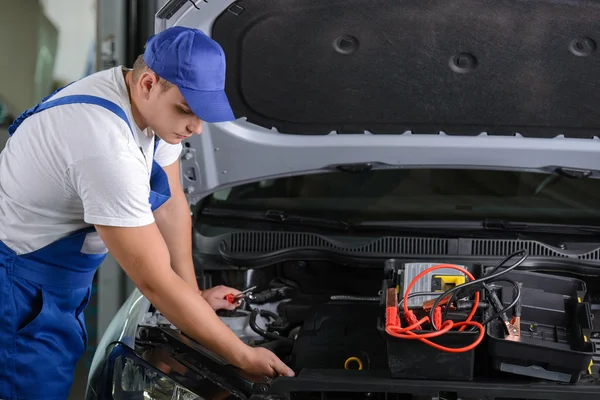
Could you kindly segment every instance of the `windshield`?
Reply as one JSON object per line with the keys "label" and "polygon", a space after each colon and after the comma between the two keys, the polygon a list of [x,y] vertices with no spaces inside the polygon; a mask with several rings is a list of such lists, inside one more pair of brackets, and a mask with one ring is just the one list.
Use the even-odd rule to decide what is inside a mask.
{"label": "windshield", "polygon": [[553,175],[531,172],[454,169],[390,169],[354,173],[344,172],[324,173],[268,180],[243,185],[214,193],[203,203],[204,207],[250,210],[278,210],[320,217],[361,220],[438,220],[442,219],[479,220],[487,218],[502,218],[516,221],[595,224],[600,222],[600,179],[571,179]]}

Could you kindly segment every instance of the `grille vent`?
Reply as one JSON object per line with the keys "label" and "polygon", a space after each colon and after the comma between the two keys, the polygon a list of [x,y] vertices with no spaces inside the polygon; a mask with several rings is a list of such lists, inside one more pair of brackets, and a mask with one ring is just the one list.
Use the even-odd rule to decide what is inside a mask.
{"label": "grille vent", "polygon": [[596,249],[596,250],[586,253],[582,254],[577,256],[578,259],[584,260],[588,260],[593,261],[600,260],[600,249]]}
{"label": "grille vent", "polygon": [[329,242],[321,236],[302,233],[261,232],[241,232],[232,234],[229,239],[230,244],[229,251],[237,253],[270,252],[287,248],[298,247],[322,248],[325,247],[335,249],[342,249],[342,247],[334,245]]}
{"label": "grille vent", "polygon": [[365,239],[361,241],[348,237],[347,242],[337,241],[318,234],[297,232],[235,232],[226,236],[220,243],[221,250],[232,255],[237,253],[254,254],[268,253],[288,249],[299,248],[319,250],[330,250],[353,254],[368,254],[377,256],[412,255],[462,255],[504,257],[524,248],[528,250],[530,256],[539,257],[554,257],[578,259],[589,261],[600,261],[600,248],[582,253],[563,251],[532,240],[459,239],[406,237],[384,237],[377,239]]}
{"label": "grille vent", "polygon": [[386,237],[354,245],[339,243],[319,235],[307,233],[271,232],[238,232],[230,235],[228,242],[228,252],[237,253],[254,253],[271,252],[289,248],[297,248],[328,249],[356,253],[397,254],[435,254],[442,255],[449,254],[449,239],[398,237]]}
{"label": "grille vent", "polygon": [[471,255],[486,256],[500,256],[502,257],[520,250],[524,248],[528,250],[530,256],[553,257],[569,257],[568,255],[554,250],[538,242],[525,240],[506,240],[484,239],[476,239],[472,241],[472,248]]}

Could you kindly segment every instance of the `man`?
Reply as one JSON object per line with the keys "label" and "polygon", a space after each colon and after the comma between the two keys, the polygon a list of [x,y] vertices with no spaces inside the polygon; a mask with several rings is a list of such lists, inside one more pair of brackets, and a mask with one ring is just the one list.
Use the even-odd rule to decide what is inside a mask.
{"label": "man", "polygon": [[119,67],[96,73],[71,84],[20,116],[9,129],[11,137],[0,157],[0,399],[64,399],[68,396],[75,366],[87,343],[82,311],[88,303],[93,275],[109,250],[144,295],[173,323],[201,343],[246,372],[261,376],[294,375],[271,351],[246,346],[220,320],[213,310],[229,307],[223,296],[239,292],[223,286],[200,292],[196,282],[191,253],[191,223],[188,205],[180,185],[179,160],[182,140],[201,132],[203,122],[221,122],[235,119],[224,92],[225,58],[220,46],[198,30],[176,27],[159,33],[148,41],[144,55],[137,60],[132,71]]}

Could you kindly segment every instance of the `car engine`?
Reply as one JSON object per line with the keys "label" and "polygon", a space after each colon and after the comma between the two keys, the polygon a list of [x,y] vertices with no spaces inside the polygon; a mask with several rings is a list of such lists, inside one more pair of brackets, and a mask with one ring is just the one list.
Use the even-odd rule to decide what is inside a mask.
{"label": "car engine", "polygon": [[[382,371],[393,378],[471,381],[481,377],[504,377],[541,380],[563,383],[576,383],[597,374],[595,343],[591,339],[596,335],[593,323],[593,311],[587,286],[581,279],[516,269],[528,257],[525,251],[508,256],[502,264],[488,266],[476,263],[468,265],[441,264],[436,262],[405,263],[390,259],[378,271],[367,270],[342,273],[330,270],[326,279],[321,265],[285,266],[279,269],[292,275],[275,278],[267,286],[250,293],[237,311],[219,313],[222,320],[248,344],[270,348],[297,373],[306,370],[343,370]],[[348,279],[358,273],[361,279]],[[353,283],[340,286],[340,280]]]}

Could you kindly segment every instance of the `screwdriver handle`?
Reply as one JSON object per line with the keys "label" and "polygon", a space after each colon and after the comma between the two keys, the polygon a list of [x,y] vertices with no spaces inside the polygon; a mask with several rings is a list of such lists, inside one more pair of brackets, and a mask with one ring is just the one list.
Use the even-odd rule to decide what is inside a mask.
{"label": "screwdriver handle", "polygon": [[256,285],[252,287],[247,289],[243,291],[236,295],[231,294],[231,293],[226,295],[225,298],[230,304],[232,304],[236,303],[249,294],[255,289],[256,289]]}
{"label": "screwdriver handle", "polygon": [[236,301],[236,297],[232,294],[228,294],[225,296],[225,300],[227,300],[230,304],[234,304]]}

